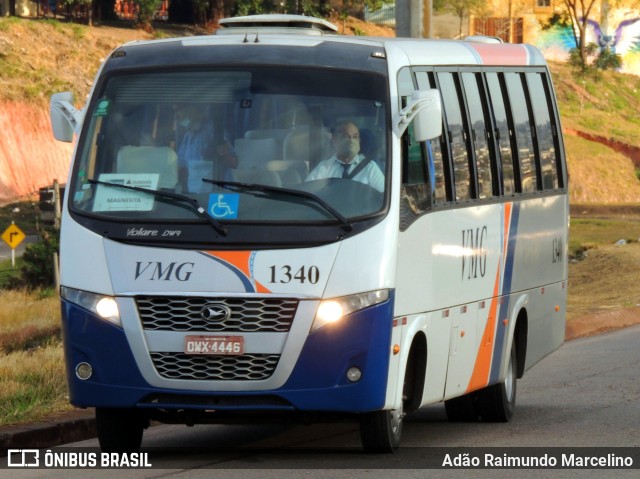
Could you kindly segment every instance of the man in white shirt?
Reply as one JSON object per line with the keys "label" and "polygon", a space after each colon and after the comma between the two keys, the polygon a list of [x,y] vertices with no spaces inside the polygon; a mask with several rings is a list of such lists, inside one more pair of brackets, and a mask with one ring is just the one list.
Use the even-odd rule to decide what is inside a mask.
{"label": "man in white shirt", "polygon": [[[368,185],[380,192],[384,191],[384,175],[375,161],[366,161],[364,155],[360,154],[360,130],[352,121],[345,121],[339,123],[333,128],[331,142],[336,152],[334,156],[319,163],[307,177],[306,181],[328,178],[345,178],[354,180]],[[359,165],[365,160],[364,167]]]}

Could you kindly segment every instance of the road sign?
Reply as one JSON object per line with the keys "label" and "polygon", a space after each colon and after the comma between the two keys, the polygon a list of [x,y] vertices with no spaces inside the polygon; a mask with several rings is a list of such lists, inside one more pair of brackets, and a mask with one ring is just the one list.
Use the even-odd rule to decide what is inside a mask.
{"label": "road sign", "polygon": [[12,223],[4,232],[1,237],[13,250],[24,240],[26,236],[24,232],[16,225]]}

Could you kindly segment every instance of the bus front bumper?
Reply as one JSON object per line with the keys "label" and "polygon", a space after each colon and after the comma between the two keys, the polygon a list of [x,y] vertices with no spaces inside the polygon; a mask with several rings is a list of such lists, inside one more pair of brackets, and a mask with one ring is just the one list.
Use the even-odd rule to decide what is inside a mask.
{"label": "bus front bumper", "polygon": [[[388,301],[350,315],[338,324],[326,326],[309,334],[291,374],[281,388],[266,390],[234,391],[224,385],[224,381],[212,381],[212,389],[205,391],[189,389],[189,381],[178,381],[178,388],[160,388],[150,385],[141,374],[123,330],[64,300],[62,306],[64,349],[71,403],[79,407],[146,408],[173,410],[214,410],[218,412],[267,411],[359,413],[381,409],[385,402],[391,345],[393,294]],[[91,366],[91,377],[81,380],[77,373],[77,366],[84,363]],[[361,378],[354,382],[347,377],[347,371],[354,367],[360,370]]]}

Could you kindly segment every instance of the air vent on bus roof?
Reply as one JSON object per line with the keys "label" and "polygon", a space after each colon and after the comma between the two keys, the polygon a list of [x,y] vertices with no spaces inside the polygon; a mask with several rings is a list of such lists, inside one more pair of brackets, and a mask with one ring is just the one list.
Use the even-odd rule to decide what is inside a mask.
{"label": "air vent on bus roof", "polygon": [[473,42],[484,43],[501,44],[505,42],[499,37],[488,36],[480,35],[471,35],[473,36],[468,36],[464,38],[465,41],[469,41]]}
{"label": "air vent on bus roof", "polygon": [[219,34],[242,33],[249,31],[252,33],[256,32],[263,33],[296,33],[313,35],[334,34],[338,32],[338,27],[323,19],[298,15],[274,14],[264,14],[262,15],[256,15],[227,18],[219,20],[219,25],[222,27],[215,32]]}

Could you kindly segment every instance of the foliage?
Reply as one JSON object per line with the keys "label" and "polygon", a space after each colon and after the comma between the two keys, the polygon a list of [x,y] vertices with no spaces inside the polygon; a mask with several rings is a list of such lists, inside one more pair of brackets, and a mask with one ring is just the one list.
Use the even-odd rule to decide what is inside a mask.
{"label": "foliage", "polygon": [[275,8],[274,3],[267,0],[238,0],[236,13],[240,16],[259,14],[270,13],[272,8]]}
{"label": "foliage", "polygon": [[364,0],[364,5],[370,10],[368,11],[374,12],[380,10],[384,5],[394,3],[394,0]]}
{"label": "foliage", "polygon": [[155,13],[161,4],[161,0],[134,0],[134,2],[138,7],[138,20],[140,23],[149,25],[153,19]]}
{"label": "foliage", "polygon": [[560,27],[562,28],[571,27],[571,20],[569,15],[567,11],[563,11],[561,12],[556,12],[549,18],[547,22],[541,21],[541,26],[542,30],[549,30],[555,27]]}
{"label": "foliage", "polygon": [[593,43],[589,43],[584,47],[584,51],[582,53],[579,48],[572,48],[569,52],[569,56],[568,63],[572,68],[580,73],[587,73],[590,69],[590,64],[589,59],[595,57],[598,50],[598,46]]}
{"label": "foliage", "polygon": [[59,251],[59,232],[54,229],[46,229],[41,231],[41,238],[39,242],[27,246],[22,257],[22,263],[17,277],[10,281],[8,286],[15,288],[26,288],[32,290],[36,288],[49,287],[54,284],[55,279],[54,268],[53,255]]}
{"label": "foliage", "polygon": [[606,48],[601,50],[594,64],[595,67],[601,70],[616,70],[622,67],[622,56],[613,52],[608,48]]}
{"label": "foliage", "polygon": [[583,55],[577,47],[570,50],[568,62],[574,70],[581,74],[587,74],[592,76],[597,79],[599,76],[596,70],[616,70],[622,67],[623,62],[621,55],[615,53],[608,48],[600,49],[595,43],[589,43],[584,48]]}

